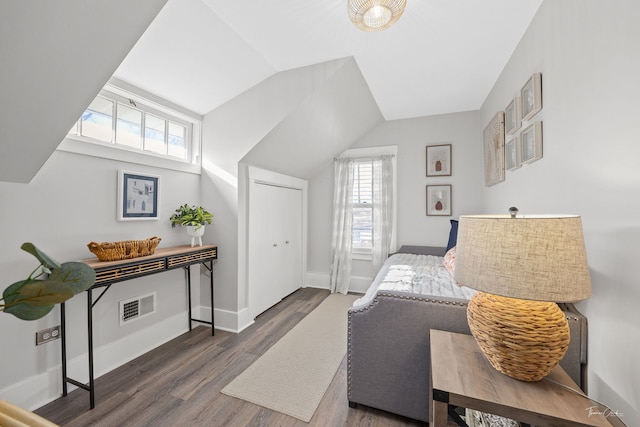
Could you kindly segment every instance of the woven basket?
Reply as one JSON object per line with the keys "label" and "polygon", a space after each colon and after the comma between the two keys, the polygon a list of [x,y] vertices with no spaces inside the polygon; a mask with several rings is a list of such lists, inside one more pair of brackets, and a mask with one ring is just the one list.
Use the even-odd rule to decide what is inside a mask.
{"label": "woven basket", "polygon": [[145,240],[133,240],[114,242],[106,242],[100,243],[92,242],[87,245],[90,251],[97,256],[100,261],[111,261],[135,258],[154,254],[156,248],[162,239],[154,236]]}
{"label": "woven basket", "polygon": [[556,303],[525,300],[504,297],[478,291],[468,304],[467,315],[469,327],[479,346],[493,367],[497,370],[511,377],[524,381],[538,381],[547,376],[563,357],[569,345],[569,328],[567,319]]}

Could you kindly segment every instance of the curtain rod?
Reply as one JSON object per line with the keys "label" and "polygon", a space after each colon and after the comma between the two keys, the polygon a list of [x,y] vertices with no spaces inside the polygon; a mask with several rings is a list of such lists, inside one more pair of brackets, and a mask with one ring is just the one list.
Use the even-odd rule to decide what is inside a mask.
{"label": "curtain rod", "polygon": [[353,156],[335,157],[334,160],[343,159],[348,159],[367,160],[373,160],[380,159],[385,157],[389,157],[394,158],[397,156],[394,154],[382,154],[384,155],[374,156],[369,156],[363,157]]}

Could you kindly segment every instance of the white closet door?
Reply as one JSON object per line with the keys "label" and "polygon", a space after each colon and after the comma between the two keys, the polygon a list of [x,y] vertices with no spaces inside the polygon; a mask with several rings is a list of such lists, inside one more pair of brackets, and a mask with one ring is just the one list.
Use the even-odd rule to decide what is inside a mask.
{"label": "white closet door", "polygon": [[302,249],[301,245],[302,237],[302,191],[294,189],[287,189],[281,188],[284,201],[283,205],[284,211],[282,212],[283,220],[283,225],[281,237],[284,240],[281,253],[282,261],[282,287],[283,297],[290,294],[302,286]]}
{"label": "white closet door", "polygon": [[301,250],[302,222],[302,195],[300,190],[256,183],[253,187],[250,198],[249,255],[249,291],[251,312],[256,316],[277,303],[283,298],[300,287],[302,283],[302,263]]}

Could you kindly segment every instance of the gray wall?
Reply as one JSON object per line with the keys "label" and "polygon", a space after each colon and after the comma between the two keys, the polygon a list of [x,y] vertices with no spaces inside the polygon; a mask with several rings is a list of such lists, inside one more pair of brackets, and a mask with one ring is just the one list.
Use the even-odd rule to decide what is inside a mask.
{"label": "gray wall", "polygon": [[71,127],[97,94],[160,10],[167,0],[145,0],[134,2],[119,0],[104,2],[78,2],[73,0],[25,2],[18,0],[5,0],[0,7],[0,56],[2,60],[0,110],[0,138],[3,154],[0,158],[0,180],[12,182],[29,182],[53,152]]}
{"label": "gray wall", "polygon": [[[482,182],[469,177],[482,176],[482,146],[479,139],[481,132],[478,112],[460,113],[384,122],[359,139],[351,148],[398,145],[397,170],[398,202],[397,227],[397,245],[423,245],[446,246],[449,229],[449,220],[461,214],[474,213],[481,203],[480,196]],[[326,280],[330,270],[330,251],[333,185],[333,164],[327,164],[309,183],[309,207],[310,217],[308,267],[310,273]],[[426,145],[452,143],[452,177],[426,177]],[[426,216],[426,185],[452,184],[452,217]],[[359,280],[352,282],[352,289],[362,291],[362,284],[373,277],[371,262],[363,261],[354,261],[352,276]]]}
{"label": "gray wall", "polygon": [[[275,74],[227,103],[205,115],[203,127],[203,203],[219,211],[213,236],[220,247],[220,254],[226,261],[219,266],[216,289],[216,307],[221,310],[220,316],[230,316],[246,309],[247,265],[247,200],[237,200],[247,195],[243,186],[247,184],[238,170],[239,163],[306,180],[315,171],[320,170],[358,138],[384,120],[353,58],[344,58]],[[247,327],[246,321],[239,321],[238,328]]]}
{"label": "gray wall", "polygon": [[[0,253],[1,289],[27,277],[39,263],[34,257],[20,250],[22,242],[32,242],[59,262],[93,258],[86,245],[93,241],[98,242],[140,239],[156,236],[162,237],[161,248],[190,242],[184,229],[172,229],[168,218],[176,207],[187,202],[197,203],[200,196],[200,175],[161,169],[64,152],[56,150],[29,184],[0,182],[0,234],[2,238]],[[115,284],[94,309],[95,321],[96,375],[101,374],[187,330],[186,297],[183,272],[178,270]],[[37,407],[60,394],[60,340],[36,347],[34,337],[37,330],[60,324],[60,310],[58,305],[50,314],[37,321],[24,321],[0,312],[0,329],[2,333],[0,381],[0,397],[30,409]],[[160,220],[117,222],[116,217],[117,169],[123,169],[160,175]],[[82,294],[76,296],[66,304],[69,337],[68,354],[71,375],[81,380],[87,379],[86,350],[86,296]],[[118,301],[157,291],[157,313],[120,328],[118,313]],[[191,274],[197,284],[199,268]]]}
{"label": "gray wall", "polygon": [[640,238],[640,147],[638,135],[638,118],[640,114],[640,26],[636,23],[640,12],[640,3],[634,0],[597,1],[566,0],[544,2],[481,109],[482,124],[486,124],[497,111],[503,109],[533,72],[541,72],[543,83],[543,158],[512,172],[507,172],[505,182],[483,190],[481,206],[486,213],[504,212],[505,207],[516,205],[524,213],[574,213],[582,216],[593,287],[593,297],[577,305],[589,319],[589,391],[591,396],[608,404],[615,411],[619,411],[627,425],[640,425],[640,370],[636,367],[640,356],[640,311],[637,306],[640,296],[640,265],[637,261],[637,243]]}
{"label": "gray wall", "polygon": [[[592,396],[609,404],[630,425],[640,424],[640,372],[634,366],[640,355],[639,331],[640,313],[635,306],[640,296],[640,264],[635,261],[635,244],[640,236],[640,147],[636,120],[640,115],[640,28],[633,17],[640,16],[640,5],[635,1],[549,0],[544,3],[480,111],[381,123],[355,143],[347,142],[343,148],[398,144],[398,244],[445,244],[449,218],[425,216],[425,184],[453,184],[453,217],[467,213],[500,212],[514,204],[524,212],[582,214],[595,295],[578,306],[589,318],[589,388]],[[9,155],[1,164],[16,182],[34,180],[27,185],[0,181],[0,216],[2,288],[25,277],[34,267],[34,258],[18,249],[24,241],[31,241],[60,261],[90,257],[86,243],[161,236],[163,246],[186,243],[180,229],[172,230],[167,219],[177,204],[199,200],[217,216],[205,239],[220,244],[220,260],[215,270],[219,308],[234,311],[238,309],[239,231],[244,225],[238,218],[238,161],[321,85],[325,78],[347,61],[330,64],[324,71],[288,80],[284,73],[255,88],[255,94],[240,98],[207,115],[204,125],[203,176],[54,151],[50,159],[40,151],[23,175],[20,153],[27,153],[15,130],[30,129],[20,106],[32,106],[45,97],[52,98],[82,84],[71,106],[53,118],[45,136],[36,127],[28,142],[29,149],[43,146],[49,153],[106,80],[144,27],[141,23],[92,74],[92,81],[68,77],[69,67],[52,69],[47,44],[39,44],[54,32],[23,30],[33,33],[25,39],[17,26],[22,11],[13,2],[1,22],[2,40],[15,41],[0,44],[2,56],[43,72],[33,79],[25,79],[22,68],[4,68],[1,85],[19,92],[5,92],[1,106],[3,129],[0,139]],[[114,287],[97,306],[96,344],[105,356],[97,358],[99,374],[183,331],[186,306],[182,273],[172,272]],[[483,184],[481,131],[490,118],[506,106],[527,79],[536,70],[543,73],[544,159],[507,174],[505,182],[486,189]],[[0,369],[0,395],[32,409],[59,392],[59,342],[35,348],[33,341],[34,331],[59,323],[59,308],[43,319],[28,323],[0,313],[0,328],[3,332],[0,360],[12,369]],[[309,271],[326,277],[329,271],[332,170],[329,156],[316,163],[309,187]],[[119,167],[161,175],[161,221],[119,223],[115,219],[116,173]],[[154,290],[158,291],[159,314],[121,329],[117,323],[117,301]],[[84,370],[84,300],[76,297],[68,306],[73,339],[70,345],[73,373],[82,378]],[[424,166],[426,144],[453,143],[453,177],[425,178]],[[55,26],[64,42],[71,31],[43,10],[33,22],[39,29]],[[363,262],[353,272],[363,277],[374,274]],[[142,21],[153,18],[141,4],[138,16]],[[55,6],[72,17],[70,1]],[[46,112],[56,111],[57,103],[42,105]],[[47,84],[53,80],[62,82],[50,93]],[[145,2],[158,8],[162,1]],[[91,10],[83,15],[104,16]]]}

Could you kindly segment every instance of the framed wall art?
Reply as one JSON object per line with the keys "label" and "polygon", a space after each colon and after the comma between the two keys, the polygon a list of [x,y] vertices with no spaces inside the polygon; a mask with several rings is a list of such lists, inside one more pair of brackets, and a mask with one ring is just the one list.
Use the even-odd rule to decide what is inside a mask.
{"label": "framed wall art", "polygon": [[452,216],[452,192],[451,185],[426,185],[426,214],[429,216]]}
{"label": "framed wall art", "polygon": [[517,130],[521,128],[521,124],[522,118],[520,97],[516,97],[508,104],[505,110],[505,133],[509,135],[514,134]]}
{"label": "framed wall art", "polygon": [[542,158],[542,121],[536,121],[522,131],[520,135],[521,143],[521,153],[522,163],[524,164],[533,162]]}
{"label": "framed wall art", "polygon": [[117,218],[120,221],[135,220],[158,220],[159,195],[158,190],[159,176],[146,174],[122,170],[118,170],[118,185]]}
{"label": "framed wall art", "polygon": [[441,145],[431,145],[426,147],[426,177],[439,176],[452,176],[452,144],[443,144]]}
{"label": "framed wall art", "polygon": [[541,73],[534,73],[529,79],[522,88],[520,93],[522,113],[522,120],[528,120],[538,113],[542,108],[542,90]]}
{"label": "framed wall art", "polygon": [[512,171],[521,167],[521,151],[520,136],[518,135],[505,143],[505,169],[511,171]]}
{"label": "framed wall art", "polygon": [[491,186],[503,181],[505,177],[504,164],[504,143],[505,139],[504,128],[504,112],[498,112],[491,120],[485,128],[483,132],[484,158],[485,186]]}

